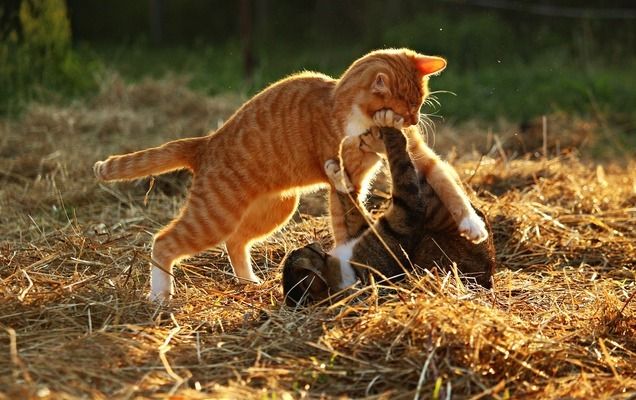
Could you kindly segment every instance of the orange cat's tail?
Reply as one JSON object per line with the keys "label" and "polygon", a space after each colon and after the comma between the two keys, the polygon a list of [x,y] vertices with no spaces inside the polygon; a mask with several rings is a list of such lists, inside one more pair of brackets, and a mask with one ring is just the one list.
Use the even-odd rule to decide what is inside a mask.
{"label": "orange cat's tail", "polygon": [[195,170],[198,155],[207,137],[199,137],[172,141],[161,146],[123,155],[111,156],[104,161],[95,162],[93,169],[96,177],[102,181],[125,180],[130,180],[145,177],[151,175],[157,175],[184,168]]}

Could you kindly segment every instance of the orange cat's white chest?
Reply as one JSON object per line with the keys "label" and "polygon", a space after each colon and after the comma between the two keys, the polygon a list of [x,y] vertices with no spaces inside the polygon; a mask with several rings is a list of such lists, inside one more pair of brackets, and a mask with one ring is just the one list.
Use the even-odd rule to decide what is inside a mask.
{"label": "orange cat's white chest", "polygon": [[351,110],[346,120],[345,127],[345,132],[346,136],[357,136],[364,133],[374,125],[373,119],[371,118],[362,111],[358,105],[354,105]]}

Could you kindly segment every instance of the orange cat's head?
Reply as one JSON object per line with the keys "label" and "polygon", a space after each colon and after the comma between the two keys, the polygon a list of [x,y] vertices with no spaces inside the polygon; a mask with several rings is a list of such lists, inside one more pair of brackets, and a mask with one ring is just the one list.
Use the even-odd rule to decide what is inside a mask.
{"label": "orange cat's head", "polygon": [[382,109],[391,109],[404,118],[404,126],[416,125],[419,121],[419,111],[428,93],[428,77],[442,71],[446,66],[446,62],[443,58],[423,55],[408,49],[386,49],[373,51],[354,62],[340,78],[336,91],[336,95],[341,105],[350,107],[350,112],[345,123],[345,129],[348,136],[360,135],[374,124],[372,120],[374,113]]}

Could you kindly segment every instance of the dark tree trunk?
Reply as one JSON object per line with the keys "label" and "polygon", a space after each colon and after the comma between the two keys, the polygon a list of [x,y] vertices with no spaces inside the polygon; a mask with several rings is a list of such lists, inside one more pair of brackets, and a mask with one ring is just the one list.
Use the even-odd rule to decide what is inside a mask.
{"label": "dark tree trunk", "polygon": [[248,85],[252,84],[257,61],[254,53],[253,34],[253,0],[240,0],[240,34],[243,56],[243,63],[244,75]]}
{"label": "dark tree trunk", "polygon": [[163,0],[149,0],[149,12],[150,34],[151,41],[153,45],[157,46],[162,43],[163,29]]}

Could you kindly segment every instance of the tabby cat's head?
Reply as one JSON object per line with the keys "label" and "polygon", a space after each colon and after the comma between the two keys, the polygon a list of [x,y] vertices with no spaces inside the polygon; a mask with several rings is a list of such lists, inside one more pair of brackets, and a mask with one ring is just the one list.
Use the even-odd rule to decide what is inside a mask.
{"label": "tabby cat's head", "polygon": [[353,105],[352,114],[359,113],[358,119],[371,119],[376,112],[382,109],[390,109],[404,118],[404,126],[416,125],[419,121],[419,110],[428,94],[428,76],[441,72],[446,66],[446,62],[443,58],[423,55],[408,49],[385,49],[374,51],[364,56],[353,63],[342,76],[336,89],[339,97],[349,101]]}
{"label": "tabby cat's head", "polygon": [[283,262],[283,290],[286,304],[290,306],[305,305],[325,300],[340,290],[336,289],[341,287],[341,269],[339,259],[325,252],[318,243],[312,243],[300,248],[296,249],[289,253]]}

